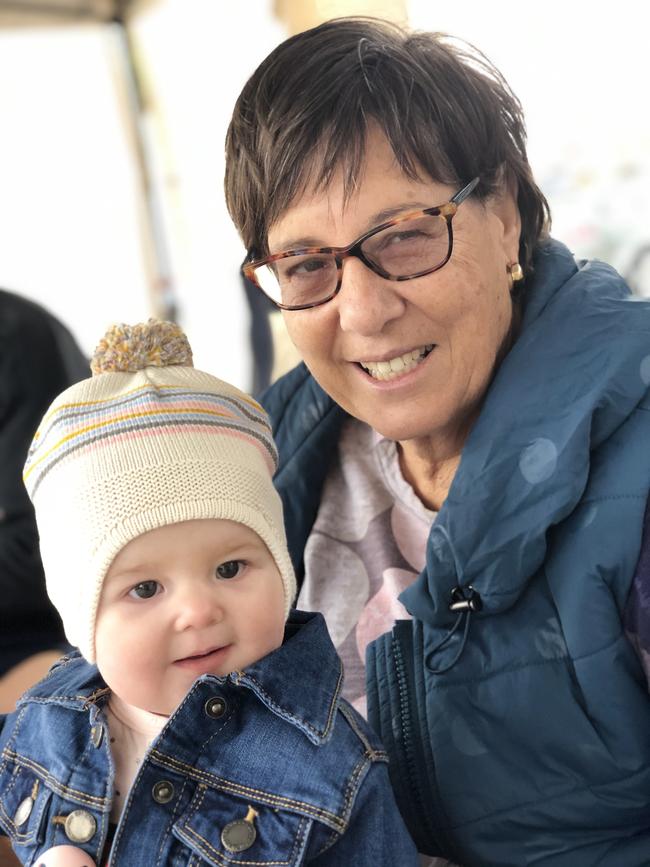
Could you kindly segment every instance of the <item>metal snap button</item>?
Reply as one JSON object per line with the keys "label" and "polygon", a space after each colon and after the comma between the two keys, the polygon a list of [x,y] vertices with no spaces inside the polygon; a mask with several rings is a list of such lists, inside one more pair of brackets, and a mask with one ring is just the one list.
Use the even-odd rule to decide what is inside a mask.
{"label": "metal snap button", "polygon": [[204,706],[205,713],[210,717],[216,719],[220,718],[226,713],[227,707],[226,701],[221,696],[216,696],[207,700]]}
{"label": "metal snap button", "polygon": [[98,724],[94,724],[91,729],[91,739],[93,744],[95,748],[99,748],[102,742],[104,730],[102,725]]}
{"label": "metal snap button", "polygon": [[64,828],[67,838],[75,843],[87,843],[94,835],[97,828],[97,824],[95,819],[92,814],[84,810],[75,810],[66,817],[64,823]]}
{"label": "metal snap button", "polygon": [[244,851],[252,846],[257,836],[256,830],[252,822],[242,819],[229,822],[223,829],[221,835],[222,845],[229,851],[235,853]]}
{"label": "metal snap button", "polygon": [[31,814],[34,804],[34,799],[30,796],[28,796],[20,803],[15,813],[13,822],[17,827],[25,823]]}
{"label": "metal snap button", "polygon": [[160,804],[165,804],[172,800],[174,793],[174,787],[171,782],[164,780],[156,783],[152,788],[152,796],[155,801]]}

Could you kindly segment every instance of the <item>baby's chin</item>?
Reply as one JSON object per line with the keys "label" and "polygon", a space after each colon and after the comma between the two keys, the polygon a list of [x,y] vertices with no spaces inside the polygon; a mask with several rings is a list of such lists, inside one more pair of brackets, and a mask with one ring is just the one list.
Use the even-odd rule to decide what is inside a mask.
{"label": "baby's chin", "polygon": [[158,697],[149,701],[144,701],[140,698],[136,699],[136,702],[131,705],[139,710],[156,717],[164,718],[165,719],[171,716],[181,703],[187,694],[187,692],[180,694],[171,696],[167,699]]}
{"label": "baby's chin", "polygon": [[111,690],[110,699],[110,705],[113,712],[122,717],[131,713],[143,713],[165,719],[169,717],[184,698],[185,694],[178,693],[178,701],[175,694],[168,696],[162,696],[158,693],[148,697],[144,691],[120,690],[108,683],[107,684]]}

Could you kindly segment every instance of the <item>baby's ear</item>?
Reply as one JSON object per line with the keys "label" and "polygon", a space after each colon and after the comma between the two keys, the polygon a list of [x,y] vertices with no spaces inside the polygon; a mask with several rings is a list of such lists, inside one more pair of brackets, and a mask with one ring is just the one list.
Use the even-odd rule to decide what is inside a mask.
{"label": "baby's ear", "polygon": [[51,848],[38,857],[35,863],[37,867],[97,867],[96,862],[86,853],[81,849],[77,847],[68,845],[60,845]]}

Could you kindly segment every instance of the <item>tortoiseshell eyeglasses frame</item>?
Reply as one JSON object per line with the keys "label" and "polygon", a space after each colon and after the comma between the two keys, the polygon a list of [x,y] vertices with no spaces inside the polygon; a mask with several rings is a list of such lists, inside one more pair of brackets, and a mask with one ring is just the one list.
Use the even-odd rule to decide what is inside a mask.
{"label": "tortoiseshell eyeglasses frame", "polygon": [[[345,258],[354,257],[359,259],[372,271],[384,279],[401,282],[419,278],[441,269],[450,260],[453,249],[453,237],[452,220],[461,204],[474,190],[480,181],[480,177],[475,177],[445,204],[403,214],[368,231],[349,245],[342,247],[307,247],[273,254],[258,260],[251,260],[242,266],[243,275],[263,292],[275,306],[281,309],[293,311],[309,309],[326,303],[338,294],[342,281],[342,263]],[[446,221],[448,236],[448,249],[444,259],[432,268],[408,276],[395,276],[385,271],[365,256],[361,248],[364,242],[374,235],[400,223],[420,217],[425,215],[440,216]],[[286,258],[315,254],[332,254],[337,264],[337,282],[333,291],[325,298],[313,303],[298,305],[285,305],[271,297],[258,282],[255,272],[258,268]]]}

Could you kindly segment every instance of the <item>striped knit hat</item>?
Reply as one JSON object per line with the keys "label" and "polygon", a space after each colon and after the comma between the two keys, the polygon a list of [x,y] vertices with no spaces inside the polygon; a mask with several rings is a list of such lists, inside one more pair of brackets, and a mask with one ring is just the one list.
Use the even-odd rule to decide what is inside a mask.
{"label": "striped knit hat", "polygon": [[130,540],[156,527],[196,519],[227,519],[247,525],[264,541],[274,559],[284,582],[286,614],[295,595],[295,579],[287,548],[280,499],[271,482],[278,458],[266,413],[252,398],[217,378],[193,368],[191,350],[183,332],[173,324],[150,319],[148,324],[114,326],[100,343],[91,364],[94,376],[67,389],[53,402],[36,432],[24,470],[24,481],[35,508],[49,596],[61,615],[68,639],[91,662],[95,657],[94,637],[96,614],[104,577],[113,559]]}

